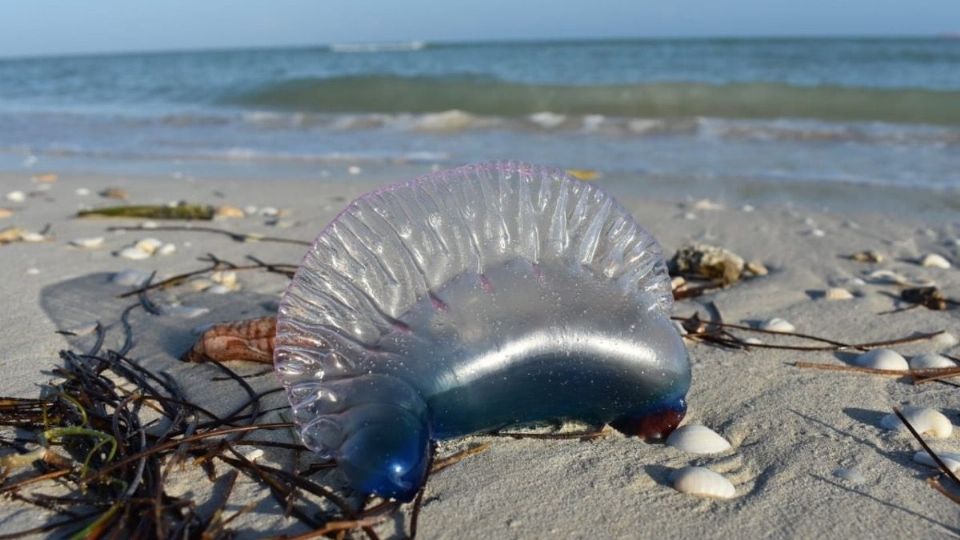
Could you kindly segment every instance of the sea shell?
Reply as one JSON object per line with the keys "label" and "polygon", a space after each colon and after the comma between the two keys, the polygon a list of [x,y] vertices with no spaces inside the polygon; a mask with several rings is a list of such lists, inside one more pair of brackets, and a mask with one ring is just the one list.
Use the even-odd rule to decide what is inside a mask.
{"label": "sea shell", "polygon": [[19,203],[25,201],[26,197],[25,193],[22,191],[16,190],[18,191],[12,191],[6,194],[5,198],[9,201]]}
{"label": "sea shell", "polygon": [[156,250],[156,254],[163,256],[173,254],[176,250],[176,245],[172,243],[165,243]]}
{"label": "sea shell", "polygon": [[824,299],[829,300],[835,301],[840,300],[847,300],[855,298],[851,292],[843,288],[833,287],[825,290],[824,293]]}
{"label": "sea shell", "polygon": [[934,344],[943,349],[948,349],[960,343],[960,340],[953,334],[949,332],[943,332],[930,339]]}
{"label": "sea shell", "polygon": [[906,284],[910,281],[905,277],[895,272],[888,270],[877,270],[872,272],[866,276],[869,282],[877,284]]}
{"label": "sea shell", "polygon": [[[937,455],[940,459],[950,470],[952,472],[956,474],[960,473],[960,452],[937,452]],[[926,451],[919,451],[914,454],[913,459],[914,461],[930,467],[938,468],[939,466]]]}
{"label": "sea shell", "polygon": [[[954,428],[949,419],[937,410],[925,407],[907,406],[901,409],[902,414],[918,433],[937,439],[944,439],[950,437]],[[881,419],[881,427],[886,429],[904,433],[908,433],[908,429],[895,414],[888,414]]]}
{"label": "sea shell", "polygon": [[133,247],[149,255],[153,254],[164,245],[164,242],[155,238],[145,238],[136,242]]}
{"label": "sea shell", "polygon": [[765,330],[779,332],[795,332],[796,329],[794,325],[784,319],[775,317],[762,322],[759,327],[760,329]]}
{"label": "sea shell", "polygon": [[356,491],[410,501],[424,481],[431,442],[528,422],[551,420],[577,420],[593,424],[608,423],[625,434],[665,437],[682,419],[691,376],[686,350],[669,317],[673,296],[660,246],[618,203],[591,183],[576,181],[559,171],[508,162],[463,167],[384,188],[358,198],[318,235],[280,302],[274,359],[277,372],[285,387],[305,446],[334,460]]}
{"label": "sea shell", "polygon": [[731,448],[730,443],[720,435],[711,429],[705,426],[696,424],[691,424],[680,427],[667,438],[666,443],[671,446],[685,452],[697,454],[712,454],[724,452]]}
{"label": "sea shell", "polygon": [[940,255],[935,253],[930,253],[920,259],[920,264],[925,267],[930,267],[943,269],[947,269],[951,268],[951,263],[947,259]]}
{"label": "sea shell", "polygon": [[70,244],[77,247],[88,249],[99,247],[103,244],[105,238],[101,237],[89,237],[85,238],[77,238],[70,241]]}
{"label": "sea shell", "polygon": [[127,247],[122,249],[116,253],[117,256],[132,260],[141,260],[149,258],[151,254],[135,247]]}
{"label": "sea shell", "polygon": [[922,354],[912,357],[909,362],[909,367],[912,369],[923,369],[956,367],[957,364],[951,360],[941,355],[934,353],[922,353]]}
{"label": "sea shell", "polygon": [[722,499],[729,499],[736,496],[736,490],[732,483],[725,477],[707,468],[690,466],[674,472],[671,476],[673,487],[679,492],[702,497]]}
{"label": "sea shell", "polygon": [[908,363],[904,357],[898,353],[889,349],[874,349],[860,355],[854,359],[854,363],[859,366],[874,369],[904,371],[909,369]]}

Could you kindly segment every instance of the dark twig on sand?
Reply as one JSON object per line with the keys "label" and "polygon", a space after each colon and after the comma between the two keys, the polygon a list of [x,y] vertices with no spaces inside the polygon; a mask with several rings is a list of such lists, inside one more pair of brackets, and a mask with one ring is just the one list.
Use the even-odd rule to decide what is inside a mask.
{"label": "dark twig on sand", "polygon": [[154,283],[148,283],[138,288],[119,295],[118,298],[124,298],[140,294],[147,291],[177,285],[190,278],[225,270],[235,271],[254,270],[264,270],[268,272],[281,274],[291,278],[297,269],[297,265],[281,263],[266,263],[250,257],[256,263],[248,265],[237,265],[208,253],[206,257],[199,259],[203,262],[211,263],[210,265],[200,269],[176,275]]}
{"label": "dark twig on sand", "polygon": [[112,226],[107,228],[108,231],[172,231],[203,232],[224,235],[237,242],[264,242],[283,243],[310,246],[312,242],[296,239],[265,236],[254,233],[240,233],[218,228],[203,226],[185,226],[163,225],[161,226],[148,227],[138,226]]}

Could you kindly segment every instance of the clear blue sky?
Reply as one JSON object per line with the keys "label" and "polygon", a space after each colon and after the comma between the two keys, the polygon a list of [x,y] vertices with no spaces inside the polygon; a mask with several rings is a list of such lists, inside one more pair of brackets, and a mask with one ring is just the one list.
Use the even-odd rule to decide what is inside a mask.
{"label": "clear blue sky", "polygon": [[0,56],[39,55],[69,53],[325,44],[330,42],[389,41],[418,39],[456,41],[544,38],[779,35],[918,35],[960,31],[960,0],[422,0],[0,0]]}

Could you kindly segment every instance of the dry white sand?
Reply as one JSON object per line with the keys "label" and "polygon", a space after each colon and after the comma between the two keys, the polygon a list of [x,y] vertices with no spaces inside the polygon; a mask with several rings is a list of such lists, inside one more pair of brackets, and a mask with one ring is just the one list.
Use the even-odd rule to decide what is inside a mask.
{"label": "dry white sand", "polygon": [[[898,404],[934,406],[960,425],[960,392],[944,384],[913,385],[902,379],[800,369],[790,365],[797,360],[842,364],[835,354],[770,350],[734,351],[690,343],[693,377],[687,422],[705,423],[729,439],[734,449],[720,456],[698,457],[615,434],[593,442],[524,440],[478,437],[443,444],[443,454],[481,442],[492,442],[489,451],[465,460],[431,479],[420,521],[420,538],[812,538],[931,538],[956,536],[960,530],[960,508],[924,482],[931,470],[910,460],[918,446],[911,438],[882,430],[879,419]],[[370,186],[352,184],[345,183],[196,181],[171,179],[63,178],[20,204],[0,199],[0,206],[15,210],[0,225],[37,230],[50,223],[53,242],[0,245],[3,334],[0,338],[0,396],[35,397],[68,341],[54,331],[98,320],[113,320],[128,302],[114,299],[105,276],[124,268],[157,271],[160,278],[202,266],[195,259],[209,252],[239,262],[249,253],[271,262],[298,262],[305,248],[294,245],[234,242],[225,237],[192,232],[105,232],[118,221],[73,219],[78,207],[110,204],[95,193],[108,186],[124,187],[134,203],[164,203],[170,200],[278,208],[290,213],[273,227],[261,216],[215,222],[216,227],[310,240],[347,202]],[[960,269],[921,268],[913,259],[935,251],[960,264],[958,224],[927,224],[886,216],[840,216],[788,208],[698,210],[678,202],[621,200],[671,253],[687,240],[721,245],[770,267],[771,273],[697,300],[715,302],[727,322],[751,323],[775,316],[790,320],[799,331],[850,342],[878,340],[943,329],[960,336],[959,312],[936,312],[921,308],[888,315],[877,314],[896,307],[896,285],[849,285],[848,280],[885,267],[915,279],[932,279],[953,298],[960,298]],[[189,329],[206,322],[269,314],[284,286],[284,277],[253,273],[240,275],[242,291],[220,296],[180,293],[184,304],[209,306],[212,312],[192,320],[136,314],[133,323],[141,330],[132,357],[149,366],[169,371],[192,399],[214,410],[225,411],[246,398],[232,382],[211,382],[214,369],[175,361],[194,339]],[[235,493],[261,502],[254,511],[233,524],[244,536],[301,532],[261,486],[242,478]],[[738,497],[722,501],[698,499],[673,490],[667,479],[672,470],[689,464],[706,465],[734,482]],[[47,523],[51,516],[20,503],[0,500],[0,531],[6,533]],[[175,254],[136,261],[117,258],[112,252],[149,235],[177,245]],[[209,494],[210,484],[189,467],[178,473],[177,493]],[[25,174],[0,176],[0,196],[12,190],[34,191],[37,187]],[[889,259],[878,266],[854,262],[840,256],[867,248],[882,251]],[[818,300],[816,292],[835,285],[846,286],[858,296],[846,301]],[[105,236],[103,247],[86,251],[67,245],[71,238]],[[935,342],[923,342],[896,348],[905,354],[942,350]],[[960,451],[960,432],[933,444],[936,450]],[[856,469],[863,478],[854,483],[833,474],[840,467]],[[674,308],[678,315],[692,314],[701,304],[685,300]],[[397,533],[398,519],[377,528],[385,537]],[[276,384],[269,374],[252,380],[260,390]],[[291,432],[264,435],[292,442]],[[238,366],[243,374],[259,371],[261,366]],[[227,509],[237,510],[245,500],[239,497]],[[116,346],[118,334],[110,333],[107,346]],[[76,195],[80,187],[93,191],[91,196]],[[279,460],[270,450],[262,459]]]}

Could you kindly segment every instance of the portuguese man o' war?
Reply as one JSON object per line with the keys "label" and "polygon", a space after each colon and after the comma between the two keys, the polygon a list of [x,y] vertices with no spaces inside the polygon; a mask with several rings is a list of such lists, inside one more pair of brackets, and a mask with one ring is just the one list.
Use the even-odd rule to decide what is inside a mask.
{"label": "portuguese man o' war", "polygon": [[614,199],[591,184],[571,179],[561,171],[510,162],[497,162],[443,171],[369,193],[354,201],[320,233],[295,275],[279,306],[274,362],[285,387],[305,446],[335,460],[352,488],[364,493],[410,501],[425,481],[432,442],[538,421],[575,420],[595,425],[608,424],[628,435],[665,438],[682,420],[691,376],[686,350],[669,317],[673,298],[661,247]]}

